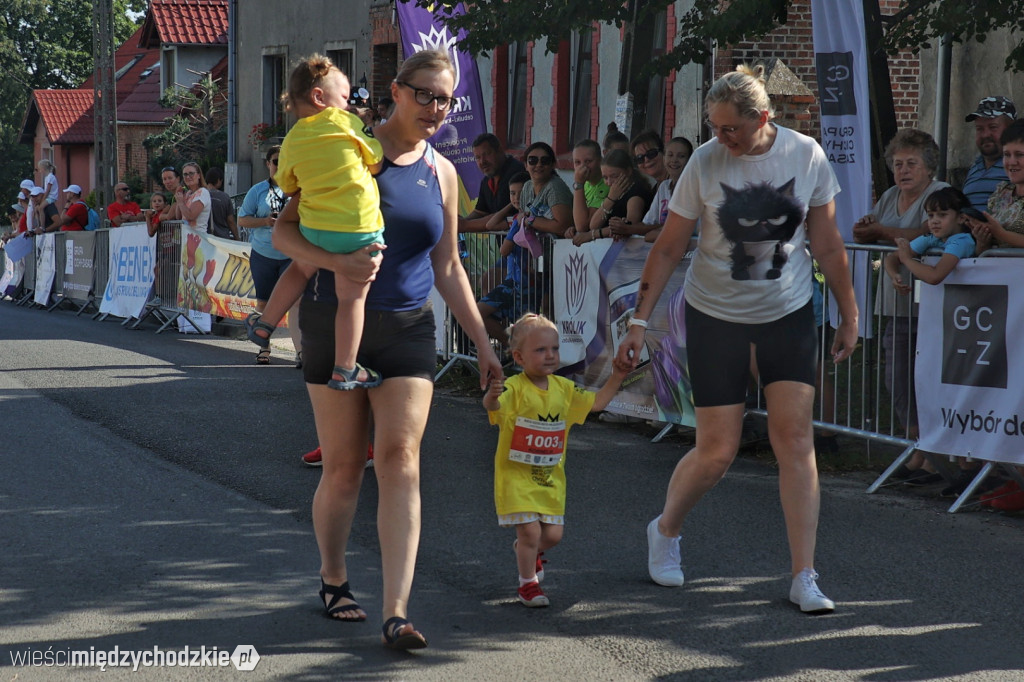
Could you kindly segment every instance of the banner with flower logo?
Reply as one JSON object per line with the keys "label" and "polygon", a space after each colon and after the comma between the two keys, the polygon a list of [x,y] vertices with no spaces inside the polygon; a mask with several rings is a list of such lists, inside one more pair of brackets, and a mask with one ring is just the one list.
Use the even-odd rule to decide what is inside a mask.
{"label": "banner with flower logo", "polygon": [[216,237],[182,226],[181,261],[177,300],[178,308],[241,321],[256,308],[255,291],[249,267],[250,245],[246,243]]}
{"label": "banner with flower logo", "polygon": [[[639,281],[651,245],[638,237],[621,241],[601,239],[577,247],[569,240],[555,240],[553,261],[554,317],[559,328],[562,369],[558,373],[589,389],[597,390],[612,372],[612,359],[628,329],[628,322],[635,305]],[[688,253],[672,274],[651,315],[643,349],[637,368],[628,375],[621,388],[607,408],[609,412],[651,420],[696,426],[687,365],[683,286],[690,259]]]}

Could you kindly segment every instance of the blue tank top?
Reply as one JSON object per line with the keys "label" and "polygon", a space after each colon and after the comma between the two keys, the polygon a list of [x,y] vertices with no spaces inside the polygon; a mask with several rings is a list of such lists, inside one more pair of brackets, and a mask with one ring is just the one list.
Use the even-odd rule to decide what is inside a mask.
{"label": "blue tank top", "polygon": [[[368,294],[366,308],[372,310],[405,311],[422,307],[428,300],[434,280],[430,254],[442,235],[444,224],[443,202],[436,170],[433,148],[428,144],[422,157],[410,165],[400,166],[385,158],[380,172],[375,176],[381,199],[381,211],[384,219],[387,248],[380,268]],[[305,296],[318,301],[336,301],[333,272],[321,269],[310,281]]]}

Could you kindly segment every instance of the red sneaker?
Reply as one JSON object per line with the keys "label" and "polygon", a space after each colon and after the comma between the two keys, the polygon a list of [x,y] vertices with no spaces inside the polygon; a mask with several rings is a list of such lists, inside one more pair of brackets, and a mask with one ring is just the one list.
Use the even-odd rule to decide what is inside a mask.
{"label": "red sneaker", "polygon": [[306,465],[314,467],[322,467],[322,452],[320,446],[302,456],[302,460]]}
{"label": "red sneaker", "polygon": [[[317,448],[309,452],[302,456],[302,460],[306,465],[314,467],[322,467],[322,451],[320,447]],[[372,442],[371,444],[369,444],[366,464],[366,468],[372,468],[374,455]]]}
{"label": "red sneaker", "polygon": [[990,500],[989,505],[991,508],[1003,511],[1017,511],[1024,510],[1024,491],[1019,490],[1009,493],[1001,497]]}
{"label": "red sneaker", "polygon": [[545,607],[549,605],[549,600],[544,594],[540,587],[539,583],[534,580],[519,587],[518,592],[518,598],[519,602],[528,607]]}

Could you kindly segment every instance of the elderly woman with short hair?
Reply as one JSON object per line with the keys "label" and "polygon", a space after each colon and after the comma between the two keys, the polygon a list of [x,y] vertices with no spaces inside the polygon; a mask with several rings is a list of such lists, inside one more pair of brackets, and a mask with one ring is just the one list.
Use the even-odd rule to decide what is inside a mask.
{"label": "elderly woman with short hair", "polygon": [[[927,232],[925,202],[932,193],[950,185],[934,179],[939,157],[939,149],[932,135],[916,129],[903,129],[898,132],[886,147],[884,154],[886,162],[893,173],[895,185],[883,193],[869,214],[857,221],[853,228],[854,240],[860,243],[894,243],[899,236],[910,240]],[[888,318],[882,341],[885,354],[885,383],[893,402],[893,408],[908,437],[915,440],[918,432],[917,419],[912,388],[911,356],[916,334],[916,307],[908,296],[897,295],[889,277],[880,277],[875,313]],[[908,463],[909,470],[920,469],[924,458],[916,454]],[[900,268],[905,281],[910,281],[910,272]]]}

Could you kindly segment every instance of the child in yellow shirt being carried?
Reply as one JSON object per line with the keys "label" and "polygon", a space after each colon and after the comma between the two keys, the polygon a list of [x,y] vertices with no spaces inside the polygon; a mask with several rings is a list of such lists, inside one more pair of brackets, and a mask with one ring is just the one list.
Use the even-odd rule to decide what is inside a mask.
{"label": "child in yellow shirt being carried", "polygon": [[[274,176],[277,185],[288,195],[298,194],[300,230],[311,243],[333,253],[349,253],[371,246],[383,249],[383,220],[379,207],[379,193],[373,175],[379,169],[383,154],[381,146],[358,117],[347,111],[350,84],[346,76],[325,56],[313,55],[299,63],[290,75],[285,102],[299,118],[282,143],[278,169]],[[338,308],[335,324],[335,365],[328,387],[340,390],[376,387],[383,381],[380,373],[356,363],[364,319],[364,305],[370,283],[354,282],[337,271],[334,277]],[[245,322],[249,339],[263,348],[268,348],[270,336],[286,312],[300,297],[307,282],[317,271],[316,266],[292,261],[277,283],[262,314],[252,313]]]}

